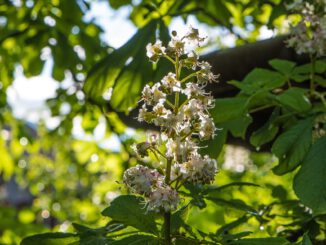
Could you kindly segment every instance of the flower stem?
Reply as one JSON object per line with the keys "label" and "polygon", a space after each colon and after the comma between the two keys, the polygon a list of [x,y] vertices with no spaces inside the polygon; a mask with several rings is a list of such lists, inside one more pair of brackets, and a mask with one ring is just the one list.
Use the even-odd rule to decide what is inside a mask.
{"label": "flower stem", "polygon": [[171,231],[170,229],[171,223],[171,213],[169,212],[165,212],[164,215],[164,221],[165,237],[165,245],[171,245],[171,233],[170,235]]}
{"label": "flower stem", "polygon": [[168,55],[164,55],[164,57],[170,61],[171,63],[175,65],[175,61],[170,57]]}
{"label": "flower stem", "polygon": [[191,78],[197,75],[198,74],[198,70],[197,72],[194,72],[190,74],[184,78],[180,81],[181,84],[185,82]]}
{"label": "flower stem", "polygon": [[[180,76],[179,63],[179,56],[176,56],[175,66],[175,70],[176,78],[178,81]],[[176,92],[175,95],[175,113],[177,114],[179,107],[179,92]]]}

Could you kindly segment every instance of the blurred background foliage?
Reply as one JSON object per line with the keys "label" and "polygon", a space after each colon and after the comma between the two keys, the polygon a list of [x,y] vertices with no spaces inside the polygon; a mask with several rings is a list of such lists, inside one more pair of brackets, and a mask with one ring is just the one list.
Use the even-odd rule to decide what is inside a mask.
{"label": "blurred background foliage", "polygon": [[[102,225],[109,221],[100,216],[100,212],[118,195],[126,191],[119,182],[125,169],[139,162],[130,148],[131,144],[145,138],[144,130],[125,125],[121,120],[121,113],[136,105],[139,93],[144,84],[155,79],[165,71],[154,70],[145,56],[145,45],[154,40],[157,34],[165,41],[170,31],[167,27],[176,18],[181,18],[186,22],[191,17],[208,30],[218,30],[221,35],[210,39],[200,51],[205,52],[227,48],[222,38],[232,35],[235,46],[257,41],[262,38],[262,31],[268,28],[276,35],[288,32],[285,22],[299,18],[286,12],[285,5],[288,1],[272,0],[267,1],[225,0],[186,1],[170,0],[161,1],[101,0],[0,0],[0,173],[0,244],[18,244],[23,236],[47,231],[72,231],[72,222],[94,226]],[[251,231],[254,237],[283,235],[298,237],[307,232],[318,232],[323,224],[318,219],[313,219],[310,210],[299,204],[292,188],[293,172],[283,176],[275,176],[271,170],[277,163],[277,159],[269,153],[257,153],[238,146],[216,145],[208,150],[219,159],[220,171],[216,179],[216,186],[242,181],[254,183],[260,186],[230,186],[214,196],[206,209],[195,208],[188,222],[195,227],[214,232],[225,224],[243,217],[249,220],[234,229]],[[26,78],[40,75],[48,60],[52,60],[51,76],[58,84],[55,95],[47,100],[47,107],[51,112],[50,116],[34,122],[16,116],[8,102],[7,91],[12,85],[20,69]],[[127,10],[132,24],[139,30],[127,44],[117,49],[104,40],[104,27],[89,16],[92,5],[105,3],[116,11]],[[46,124],[50,117],[56,119],[57,123],[51,127]],[[36,96],[43,91],[34,91]]]}

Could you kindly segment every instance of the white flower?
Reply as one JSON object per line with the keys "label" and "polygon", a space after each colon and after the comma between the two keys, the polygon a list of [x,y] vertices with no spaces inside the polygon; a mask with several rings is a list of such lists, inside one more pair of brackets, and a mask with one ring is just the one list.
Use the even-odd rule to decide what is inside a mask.
{"label": "white flower", "polygon": [[196,99],[190,99],[188,103],[183,106],[182,110],[185,118],[191,120],[197,118],[202,114],[205,109],[204,105],[203,104],[200,100]]}
{"label": "white flower", "polygon": [[220,76],[216,75],[214,75],[211,71],[211,65],[207,62],[199,62],[198,65],[201,69],[197,74],[197,78],[199,83],[207,84],[205,83],[210,82],[215,82],[219,81],[216,79]]}
{"label": "white flower", "polygon": [[174,55],[181,56],[183,53],[184,55],[184,48],[185,44],[181,39],[176,36],[173,36],[171,40],[168,45],[168,52],[170,52],[174,54]]}
{"label": "white flower", "polygon": [[153,101],[156,102],[163,103],[165,101],[166,95],[165,93],[164,93],[160,90],[161,86],[161,84],[159,83],[155,83],[152,87]]}
{"label": "white flower", "polygon": [[186,38],[190,41],[194,41],[198,43],[198,44],[204,41],[206,39],[199,36],[199,32],[198,29],[194,28],[191,25],[188,32],[185,36],[185,38]]}
{"label": "white flower", "polygon": [[151,145],[149,142],[140,142],[142,143],[134,144],[131,146],[134,151],[141,157],[145,157],[148,156],[148,150],[150,149]]}
{"label": "white flower", "polygon": [[161,56],[165,54],[165,47],[162,46],[162,42],[160,41],[156,41],[156,43],[154,44],[149,43],[146,47],[147,53],[147,55],[151,61],[156,62],[157,62],[160,57]]}
{"label": "white flower", "polygon": [[149,121],[147,120],[148,118],[148,114],[149,116],[150,112],[148,112],[146,106],[144,105],[143,104],[142,108],[140,108],[138,116],[138,121],[140,122],[145,121]]}
{"label": "white flower", "polygon": [[184,65],[188,68],[193,69],[191,70],[196,70],[198,62],[198,58],[197,54],[193,51],[187,54],[187,58],[183,60]]}
{"label": "white flower", "polygon": [[311,55],[318,56],[324,56],[326,53],[326,27],[325,23],[326,19],[326,2],[323,0],[315,0],[313,5],[305,1],[296,1],[292,4],[287,6],[289,10],[294,10],[302,15],[302,19],[295,27],[291,28],[292,35],[287,41],[288,46],[294,47],[298,54],[307,53]]}
{"label": "white flower", "polygon": [[183,140],[179,137],[175,138],[177,139],[168,139],[166,146],[167,150],[166,151],[166,157],[168,158],[172,158],[177,162],[183,162],[187,161],[188,156],[196,152],[198,146],[192,141],[190,137],[187,138]]}
{"label": "white flower", "polygon": [[152,103],[153,99],[153,93],[151,87],[149,85],[145,85],[145,86],[142,91],[142,101],[143,99],[145,103],[150,105]]}
{"label": "white flower", "polygon": [[172,91],[177,92],[179,92],[181,87],[180,83],[181,82],[176,79],[176,74],[170,72],[168,75],[164,76],[161,82],[164,88],[168,90],[171,94]]}
{"label": "white flower", "polygon": [[158,132],[152,131],[151,132],[147,132],[147,140],[150,144],[154,146],[156,145],[160,145],[162,142],[161,136]]}
{"label": "white flower", "polygon": [[200,120],[200,126],[199,135],[200,139],[206,139],[213,138],[215,133],[216,129],[214,122],[212,118],[205,116],[207,117],[201,117]]}
{"label": "white flower", "polygon": [[199,154],[195,154],[193,155],[192,155],[189,161],[185,163],[184,163],[187,174],[187,179],[192,182],[194,183],[201,184],[208,184],[214,181],[215,175],[217,171],[217,165],[216,160],[209,158],[209,156],[205,155],[203,159]]}
{"label": "white flower", "polygon": [[179,136],[183,136],[190,135],[192,130],[192,126],[190,122],[188,121],[182,121],[184,122],[177,123],[176,127],[176,131]]}
{"label": "white flower", "polygon": [[186,165],[184,164],[179,164],[178,163],[174,164],[171,168],[171,179],[172,181],[176,179],[177,178],[182,179],[186,179],[187,177],[187,172]]}
{"label": "white flower", "polygon": [[166,212],[176,210],[178,204],[180,200],[180,198],[176,190],[173,189],[169,186],[160,186],[151,192],[151,193],[148,199],[147,206],[148,210],[151,210],[159,212],[159,211],[163,210]]}
{"label": "white flower", "polygon": [[203,88],[202,86],[198,86],[198,84],[194,83],[188,83],[187,82],[186,87],[183,91],[183,92],[187,97],[188,99],[196,97],[200,95],[203,96],[205,95],[205,91],[201,88]]}
{"label": "white flower", "polygon": [[165,108],[163,103],[158,103],[153,107],[153,111],[155,114],[155,116],[160,117],[167,117],[167,116],[172,114],[172,112],[168,109]]}
{"label": "white flower", "polygon": [[164,179],[164,177],[156,170],[150,169],[147,167],[140,165],[136,166],[128,169],[124,172],[123,181],[128,188],[132,191],[138,194],[140,194],[149,195],[151,192],[153,188],[155,188],[163,183]]}

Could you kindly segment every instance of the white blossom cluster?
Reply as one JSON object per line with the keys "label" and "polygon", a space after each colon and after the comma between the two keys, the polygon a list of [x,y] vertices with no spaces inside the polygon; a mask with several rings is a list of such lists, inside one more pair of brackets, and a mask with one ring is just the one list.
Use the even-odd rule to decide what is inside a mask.
{"label": "white blossom cluster", "polygon": [[164,182],[164,176],[163,176],[156,170],[151,169],[145,166],[139,165],[136,166],[128,169],[124,172],[123,182],[135,193],[138,194],[142,194],[149,195],[155,187],[161,186]]}
{"label": "white blossom cluster", "polygon": [[128,188],[134,193],[144,195],[148,200],[148,209],[158,211],[162,208],[166,211],[177,209],[176,208],[180,198],[177,192],[169,186],[164,183],[164,176],[160,174],[157,170],[151,169],[145,166],[139,165],[128,169],[124,172],[123,181]]}
{"label": "white blossom cluster", "polygon": [[[139,165],[126,171],[124,175],[124,183],[133,191],[146,197],[148,210],[175,210],[180,199],[177,191],[183,183],[188,182],[196,184],[208,184],[213,182],[217,171],[216,160],[211,158],[207,155],[201,156],[199,152],[201,141],[207,140],[214,137],[216,129],[214,122],[209,112],[214,106],[214,98],[203,89],[208,83],[216,82],[218,77],[212,73],[210,64],[199,60],[197,54],[192,50],[188,52],[186,48],[189,43],[199,44],[205,39],[200,37],[197,29],[191,28],[189,32],[180,39],[174,31],[172,39],[165,47],[161,41],[147,45],[147,55],[152,62],[156,62],[161,58],[165,58],[172,62],[175,67],[175,71],[169,73],[158,82],[152,85],[146,85],[143,89],[141,98],[142,106],[139,112],[138,120],[154,124],[160,128],[160,136],[151,137],[148,141],[137,144],[135,149],[140,157],[145,157],[151,152],[157,157],[163,158],[166,162],[164,177],[156,171]],[[187,73],[183,74],[183,67]]]}
{"label": "white blossom cluster", "polygon": [[288,9],[301,14],[302,15],[302,19],[296,26],[291,29],[292,35],[287,41],[288,46],[295,48],[298,54],[306,53],[315,56],[326,56],[326,0],[315,0],[314,4],[301,0],[296,0],[290,5],[288,5]]}

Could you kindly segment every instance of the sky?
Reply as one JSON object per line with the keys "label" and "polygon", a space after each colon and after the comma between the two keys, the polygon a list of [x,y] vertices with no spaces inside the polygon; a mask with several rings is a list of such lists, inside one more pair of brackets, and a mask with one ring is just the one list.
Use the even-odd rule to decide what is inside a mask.
{"label": "sky", "polygon": [[[55,90],[61,85],[51,77],[51,70],[53,63],[52,59],[48,58],[45,63],[44,69],[40,75],[35,77],[29,78],[24,77],[21,66],[17,68],[13,85],[7,89],[8,101],[11,106],[16,117],[34,123],[44,120],[48,128],[55,128],[59,122],[58,118],[51,118],[51,114],[45,103],[46,99],[55,97]],[[107,1],[95,2],[91,3],[91,10],[85,16],[85,21],[93,19],[104,29],[104,34],[100,37],[110,45],[117,48],[123,45],[137,30],[128,17],[131,11],[131,7],[123,7],[118,10],[114,10],[110,8]],[[224,35],[223,40],[223,44],[228,47],[234,46],[235,41],[235,37],[231,35],[226,35],[222,31],[215,28],[208,28],[206,25],[198,23],[195,18],[190,16],[186,24],[181,18],[175,18],[169,27],[170,31],[175,30],[181,35],[185,33],[190,25],[199,29],[202,36],[206,36],[213,39],[218,35]],[[105,129],[101,125],[94,136],[86,136],[83,132],[80,125],[80,120],[76,119],[74,123],[74,136],[80,138],[99,138]],[[265,28],[261,29],[261,38],[267,38],[274,34]],[[103,144],[109,146],[116,143],[110,141]],[[69,78],[63,84],[69,84]]]}

